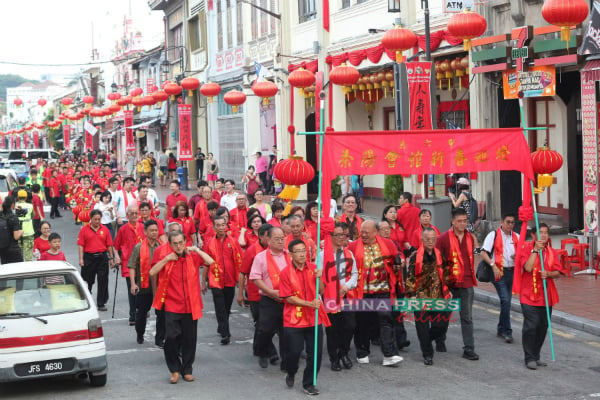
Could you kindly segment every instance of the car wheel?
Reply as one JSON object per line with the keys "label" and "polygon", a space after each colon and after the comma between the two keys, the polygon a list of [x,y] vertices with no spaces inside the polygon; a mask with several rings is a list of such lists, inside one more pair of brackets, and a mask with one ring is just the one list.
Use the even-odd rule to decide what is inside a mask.
{"label": "car wheel", "polygon": [[94,387],[98,387],[105,386],[107,381],[107,373],[96,375],[95,376],[92,372],[88,373],[90,382],[90,385]]}

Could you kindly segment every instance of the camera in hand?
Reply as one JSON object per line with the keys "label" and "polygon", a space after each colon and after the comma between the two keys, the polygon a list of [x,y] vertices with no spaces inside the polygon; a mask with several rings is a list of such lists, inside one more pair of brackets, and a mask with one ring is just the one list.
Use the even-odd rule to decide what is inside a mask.
{"label": "camera in hand", "polygon": [[26,209],[20,208],[22,207],[18,207],[16,208],[15,209],[15,215],[18,217],[23,217],[27,215],[28,214],[28,210]]}

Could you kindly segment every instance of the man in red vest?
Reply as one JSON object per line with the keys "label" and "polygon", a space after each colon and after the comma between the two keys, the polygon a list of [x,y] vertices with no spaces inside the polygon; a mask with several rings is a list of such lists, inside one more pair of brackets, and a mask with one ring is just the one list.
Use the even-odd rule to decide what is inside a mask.
{"label": "man in red vest", "polygon": [[[454,298],[461,300],[460,318],[463,341],[463,358],[474,361],[478,360],[479,356],[474,351],[474,342],[472,312],[472,308],[474,297],[474,288],[477,284],[474,266],[474,237],[467,231],[468,217],[464,209],[459,208],[452,210],[452,227],[438,238],[436,246],[440,251],[446,262],[449,270],[449,288]],[[436,343],[436,352],[446,352],[445,337],[441,337]]]}
{"label": "man in red vest", "polygon": [[513,231],[515,224],[516,218],[514,214],[509,213],[502,216],[501,226],[495,231],[489,233],[485,238],[482,249],[486,251],[481,252],[482,259],[492,266],[495,278],[492,282],[496,290],[500,300],[500,311],[499,322],[497,326],[497,336],[505,340],[506,344],[513,342],[510,314],[515,263],[516,248],[519,238],[518,234]]}
{"label": "man in red vest", "polygon": [[242,250],[237,240],[227,234],[227,223],[225,217],[214,217],[213,224],[216,235],[205,244],[204,248],[208,255],[212,257],[216,262],[203,271],[202,288],[202,293],[206,292],[206,285],[207,279],[212,294],[216,316],[218,323],[218,332],[221,336],[221,345],[229,345],[231,336],[229,324],[229,316],[231,312],[231,308],[235,294],[235,290],[242,262]]}
{"label": "man in red vest", "polygon": [[248,209],[247,204],[247,196],[244,194],[238,193],[236,198],[236,202],[237,206],[233,209],[229,211],[232,225],[237,228],[238,232],[242,228],[247,228],[247,213]]}
{"label": "man in red vest", "polygon": [[181,375],[185,381],[193,381],[193,363],[195,358],[197,337],[197,322],[202,316],[202,305],[199,268],[205,266],[214,264],[214,260],[196,247],[186,247],[186,237],[181,231],[176,231],[169,234],[169,252],[151,268],[149,273],[150,277],[159,276],[157,289],[153,304],[154,308],[165,311],[165,338],[164,351],[166,363],[171,374],[170,383],[177,384]]}

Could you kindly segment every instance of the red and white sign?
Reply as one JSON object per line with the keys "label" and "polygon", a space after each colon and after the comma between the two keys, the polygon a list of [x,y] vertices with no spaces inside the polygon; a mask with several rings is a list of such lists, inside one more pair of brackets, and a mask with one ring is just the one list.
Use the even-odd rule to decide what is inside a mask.
{"label": "red and white sign", "polygon": [[[70,144],[70,125],[66,123],[63,127],[63,139],[64,149],[68,151]],[[38,131],[34,132],[34,141],[37,148],[38,145],[38,137],[37,132]]]}
{"label": "red and white sign", "polygon": [[226,72],[238,68],[242,67],[244,58],[244,53],[243,48],[234,49],[219,53],[216,56],[216,72]]}
{"label": "red and white sign", "polygon": [[135,142],[133,129],[129,129],[133,124],[133,110],[124,110],[124,119],[126,130],[126,151],[135,151]]}
{"label": "red and white sign", "polygon": [[192,141],[191,122],[192,104],[178,104],[179,130],[179,160],[185,161],[189,161],[193,160]]}
{"label": "red and white sign", "polygon": [[596,102],[596,82],[597,74],[582,71],[581,78],[581,103],[582,121],[583,125],[582,130],[582,141],[584,185],[584,191],[583,195],[584,207],[585,232],[593,233],[597,233],[598,229],[598,147],[597,124],[598,110]]}
{"label": "red and white sign", "polygon": [[432,129],[431,100],[430,88],[432,72],[432,62],[406,62],[410,104],[410,130],[428,130]]}

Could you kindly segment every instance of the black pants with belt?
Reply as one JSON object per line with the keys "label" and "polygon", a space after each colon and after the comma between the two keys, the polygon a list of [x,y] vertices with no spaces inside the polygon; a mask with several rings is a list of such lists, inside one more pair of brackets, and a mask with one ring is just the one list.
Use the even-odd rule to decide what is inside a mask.
{"label": "black pants with belt", "polygon": [[343,356],[347,355],[350,349],[350,345],[356,328],[356,321],[355,312],[347,311],[343,311],[335,313],[327,313],[332,326],[326,327],[327,341],[327,348],[330,360],[333,361],[338,361]]}
{"label": "black pants with belt", "polygon": [[235,287],[224,287],[223,289],[215,288],[211,288],[211,289],[218,326],[217,331],[223,338],[231,336],[229,324],[229,317],[235,293]]}
{"label": "black pants with belt", "polygon": [[[164,349],[165,358],[168,368],[171,373],[178,372],[184,375],[192,374],[193,364],[195,358],[197,334],[197,324],[198,320],[192,320],[192,313],[174,313],[165,311],[165,317],[166,335]],[[181,356],[178,354],[181,348]]]}
{"label": "black pants with belt", "polygon": [[273,355],[273,344],[272,339],[276,332],[279,336],[279,352],[282,360],[280,368],[285,369],[286,365],[286,348],[283,330],[283,303],[279,303],[272,299],[266,296],[261,296],[259,303],[259,319],[258,328],[259,326],[258,338],[259,344],[258,349],[260,358],[267,358]]}
{"label": "black pants with belt", "polygon": [[[545,340],[548,327],[548,323],[545,306],[534,306],[523,304],[521,305],[523,317],[522,341],[524,352],[524,359],[525,363],[532,361],[539,361],[541,349]],[[552,313],[552,309],[550,306],[549,310],[550,316]]]}
{"label": "black pants with belt", "polygon": [[302,350],[306,350],[307,358],[302,381],[303,389],[313,385],[314,367],[314,361],[316,356],[317,364],[316,369],[317,375],[320,369],[322,354],[323,332],[321,324],[318,328],[317,345],[317,354],[315,355],[315,327],[295,328],[284,328],[286,344],[286,367],[289,375],[294,376],[298,370],[299,366],[299,361]]}
{"label": "black pants with belt", "polygon": [[107,252],[101,253],[84,253],[83,257],[84,261],[84,265],[81,269],[81,275],[88,285],[89,292],[91,292],[97,276],[98,283],[97,302],[97,306],[100,307],[105,306],[109,298],[108,283],[108,278],[109,266]]}

